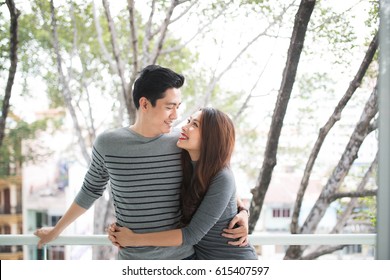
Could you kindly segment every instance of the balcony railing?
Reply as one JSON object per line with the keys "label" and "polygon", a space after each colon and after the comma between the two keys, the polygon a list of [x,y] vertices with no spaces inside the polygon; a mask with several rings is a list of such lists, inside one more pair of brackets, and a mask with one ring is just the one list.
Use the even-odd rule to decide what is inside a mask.
{"label": "balcony railing", "polygon": [[[252,245],[352,245],[356,244],[365,245],[376,245],[376,234],[293,234],[253,234],[249,236],[249,238]],[[92,235],[88,236],[80,235],[73,235],[69,236],[60,236],[55,240],[44,246],[44,260],[47,256],[47,246],[70,245],[79,245],[100,246],[111,245],[111,242],[108,240],[107,235]],[[0,246],[29,245],[37,245],[38,241],[37,237],[33,235],[0,235]]]}

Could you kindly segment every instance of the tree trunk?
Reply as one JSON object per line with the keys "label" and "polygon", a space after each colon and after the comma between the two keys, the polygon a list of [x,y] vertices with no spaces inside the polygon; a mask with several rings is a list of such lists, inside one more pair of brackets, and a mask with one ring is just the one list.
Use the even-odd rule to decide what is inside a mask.
{"label": "tree trunk", "polygon": [[283,78],[277,99],[265,150],[263,163],[256,185],[252,191],[253,195],[250,207],[250,212],[252,213],[249,220],[249,232],[251,233],[254,229],[260,215],[265,195],[268,189],[271,179],[273,170],[276,164],[276,157],[279,139],[285,115],[295,79],[301,53],[303,48],[305,36],[308,24],[316,2],[315,0],[302,0],[296,15],[285,67],[283,74]]}
{"label": "tree trunk", "polygon": [[112,49],[116,64],[116,70],[118,74],[120,79],[121,91],[126,105],[128,116],[130,120],[130,123],[133,123],[135,116],[135,111],[134,106],[131,101],[132,100],[128,87],[126,80],[125,73],[125,65],[122,59],[118,42],[117,37],[115,26],[112,18],[108,2],[107,0],[102,0],[104,9],[108,24],[111,41]]}
{"label": "tree trunk", "polygon": [[18,18],[20,15],[20,11],[16,8],[13,0],[5,0],[8,7],[10,14],[10,59],[11,63],[10,64],[9,73],[2,106],[2,110],[0,118],[0,147],[1,147],[5,135],[5,131],[6,119],[7,118],[10,104],[9,102],[11,97],[12,89],[16,71],[18,58],[17,60],[18,37]]}
{"label": "tree trunk", "polygon": [[[114,205],[109,184],[107,186],[106,192],[108,192],[108,200],[103,196],[96,200],[94,204],[94,234],[106,234],[106,230],[108,225],[116,221],[115,214]],[[97,260],[106,260],[114,256],[114,252],[115,246],[93,246],[92,255],[93,253],[92,259]]]}

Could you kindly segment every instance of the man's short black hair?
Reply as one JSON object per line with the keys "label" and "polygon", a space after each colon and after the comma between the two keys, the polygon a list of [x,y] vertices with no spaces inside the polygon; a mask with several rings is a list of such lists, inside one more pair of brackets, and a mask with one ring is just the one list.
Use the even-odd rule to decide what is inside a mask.
{"label": "man's short black hair", "polygon": [[134,84],[133,93],[133,101],[137,110],[140,106],[139,101],[141,97],[145,97],[151,102],[152,106],[155,106],[157,100],[165,97],[165,90],[172,88],[179,88],[183,85],[185,80],[184,76],[175,72],[170,69],[162,67],[158,65],[149,65],[143,69]]}

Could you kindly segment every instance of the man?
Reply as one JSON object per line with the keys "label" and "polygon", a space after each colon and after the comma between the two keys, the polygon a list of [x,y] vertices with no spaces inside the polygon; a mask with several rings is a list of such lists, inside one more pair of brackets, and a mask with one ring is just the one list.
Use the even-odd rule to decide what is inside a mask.
{"label": "man", "polygon": [[[103,194],[106,185],[109,180],[111,188],[115,209],[117,224],[141,233],[146,232],[167,230],[177,228],[181,216],[180,205],[180,184],[182,177],[180,158],[180,150],[176,145],[179,135],[176,131],[172,132],[173,122],[177,119],[178,111],[181,101],[181,94],[180,89],[185,81],[183,76],[169,69],[154,65],[150,65],[143,70],[134,85],[133,98],[137,111],[135,123],[129,127],[125,127],[108,131],[98,136],[94,144],[92,152],[92,161],[85,177],[83,185],[73,203],[54,228],[46,228],[38,229],[35,233],[40,239],[38,246],[40,247],[54,239],[71,223],[81,215]],[[177,247],[127,247],[119,250],[118,259],[191,259],[194,253],[193,246],[179,246]],[[241,237],[239,243],[245,242],[247,237],[247,217],[242,218],[245,214],[234,218],[230,227],[237,223],[245,225],[235,229],[231,229],[228,233],[233,238]]]}

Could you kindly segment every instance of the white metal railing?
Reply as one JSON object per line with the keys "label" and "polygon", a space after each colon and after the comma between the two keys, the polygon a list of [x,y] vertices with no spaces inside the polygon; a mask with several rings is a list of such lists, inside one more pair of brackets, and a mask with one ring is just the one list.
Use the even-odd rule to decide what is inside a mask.
{"label": "white metal railing", "polygon": [[[257,233],[249,235],[249,238],[252,245],[351,245],[355,244],[366,245],[376,245],[376,234],[265,234]],[[44,259],[46,259],[48,246],[69,245],[83,245],[98,246],[111,245],[112,243],[108,240],[107,235],[75,235],[61,236],[44,246]],[[29,245],[37,245],[39,239],[34,235],[0,235],[0,246]]]}
{"label": "white metal railing", "polygon": [[[376,245],[376,234],[250,234],[249,238],[252,245],[350,245],[355,244]],[[47,246],[54,245],[111,245],[112,243],[108,240],[107,235],[70,235],[66,236],[60,236],[56,239],[50,242]],[[39,239],[34,235],[14,235],[0,235],[0,246],[15,245],[37,245]]]}
{"label": "white metal railing", "polygon": [[[376,234],[260,234],[256,233],[248,236],[252,245],[350,245],[354,244],[369,245],[376,245]],[[108,240],[107,235],[69,235],[67,236],[60,236],[48,244],[48,246],[53,245],[111,245],[112,243]],[[39,239],[34,235],[0,235],[0,246],[15,245],[37,245]]]}

